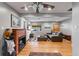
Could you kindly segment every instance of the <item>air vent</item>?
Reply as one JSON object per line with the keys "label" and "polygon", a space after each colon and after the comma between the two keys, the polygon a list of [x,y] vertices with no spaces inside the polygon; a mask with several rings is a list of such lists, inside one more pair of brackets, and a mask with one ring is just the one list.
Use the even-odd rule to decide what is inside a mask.
{"label": "air vent", "polygon": [[72,11],[72,8],[71,8],[69,9],[68,10],[68,11]]}

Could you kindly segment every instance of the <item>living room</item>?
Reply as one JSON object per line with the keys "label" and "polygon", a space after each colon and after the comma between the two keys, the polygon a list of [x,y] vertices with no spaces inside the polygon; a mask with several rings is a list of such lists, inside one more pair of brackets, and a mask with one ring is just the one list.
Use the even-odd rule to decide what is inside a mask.
{"label": "living room", "polygon": [[[63,13],[64,16],[62,17],[52,16],[55,14],[42,14],[42,16],[40,16],[38,15],[40,14],[36,15],[31,14],[33,15],[28,15],[26,16],[28,20],[29,17],[29,24],[27,25],[29,25],[27,30],[29,31],[28,35],[29,33],[28,37],[29,41],[28,39],[29,42],[27,42],[27,46],[25,46],[25,48],[17,55],[26,55],[27,53],[27,57],[30,53],[31,55],[31,52],[36,53],[38,53],[34,55],[43,55],[40,53],[44,52],[42,53],[51,53],[49,52],[53,53],[60,53],[64,56],[68,56],[72,55],[72,49],[71,45],[72,41],[71,36],[71,21],[72,23],[71,16],[72,14],[71,13],[65,16]],[[27,51],[29,52],[24,52]],[[59,55],[61,54],[57,54]]]}
{"label": "living room", "polygon": [[[66,3],[68,2],[60,2],[62,3],[56,2],[52,2],[48,3],[50,2],[45,3],[31,2],[32,3],[26,2],[28,3],[22,2],[3,2],[5,3],[0,3],[0,9],[1,7],[0,14],[1,12],[0,17],[0,18],[4,20],[0,20],[1,31],[0,29],[1,36],[0,38],[2,38],[3,33],[6,28],[8,28],[12,29],[12,30],[14,34],[15,51],[16,56],[28,56],[39,55],[37,56],[44,55],[42,56],[46,55],[53,56],[51,55],[56,56],[71,56],[72,54],[72,49],[71,45],[72,41],[71,36],[71,25],[72,19],[71,21],[72,15],[72,3],[70,2]],[[38,10],[38,6],[40,6],[39,8]],[[25,5],[26,3],[26,7]],[[33,3],[33,7],[32,5]],[[18,21],[19,20],[21,21]],[[19,26],[21,27],[18,27]],[[4,53],[5,55],[5,52]]]}

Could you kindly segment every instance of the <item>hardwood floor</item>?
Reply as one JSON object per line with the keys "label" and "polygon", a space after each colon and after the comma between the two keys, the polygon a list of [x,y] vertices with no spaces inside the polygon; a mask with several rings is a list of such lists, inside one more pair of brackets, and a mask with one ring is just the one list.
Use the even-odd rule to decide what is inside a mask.
{"label": "hardwood floor", "polygon": [[33,41],[31,42],[27,42],[26,46],[24,48],[18,55],[19,56],[29,56],[30,52],[52,52],[50,53],[54,52],[58,52],[62,54],[64,56],[71,56],[72,55],[72,51],[71,42],[65,39],[64,38],[63,42],[58,42],[44,41],[40,41],[36,42],[38,41],[34,42]]}

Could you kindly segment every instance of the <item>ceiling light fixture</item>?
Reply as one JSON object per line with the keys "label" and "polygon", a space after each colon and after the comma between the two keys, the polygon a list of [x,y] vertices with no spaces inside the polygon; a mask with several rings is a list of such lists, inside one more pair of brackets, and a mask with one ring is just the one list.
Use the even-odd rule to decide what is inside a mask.
{"label": "ceiling light fixture", "polygon": [[55,9],[55,6],[44,3],[40,2],[34,2],[30,5],[25,5],[24,8],[27,12],[28,8],[32,7],[36,12],[36,13],[40,13],[40,12],[43,8],[47,8],[49,11],[53,9],[54,7]]}
{"label": "ceiling light fixture", "polygon": [[28,10],[28,6],[27,8],[26,4],[24,9],[27,11]]}
{"label": "ceiling light fixture", "polygon": [[25,8],[26,12],[28,9],[26,6]]}
{"label": "ceiling light fixture", "polygon": [[51,7],[48,7],[49,12],[51,9],[52,11]]}

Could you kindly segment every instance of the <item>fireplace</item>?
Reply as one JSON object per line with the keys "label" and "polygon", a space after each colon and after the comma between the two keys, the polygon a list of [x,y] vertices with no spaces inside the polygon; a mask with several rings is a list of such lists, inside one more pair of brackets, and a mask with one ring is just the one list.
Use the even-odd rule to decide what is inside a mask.
{"label": "fireplace", "polygon": [[23,36],[19,37],[19,52],[25,47],[26,41],[26,36]]}
{"label": "fireplace", "polygon": [[19,53],[24,47],[26,43],[26,29],[13,29],[14,36],[15,46],[16,51],[16,55],[20,54]]}

